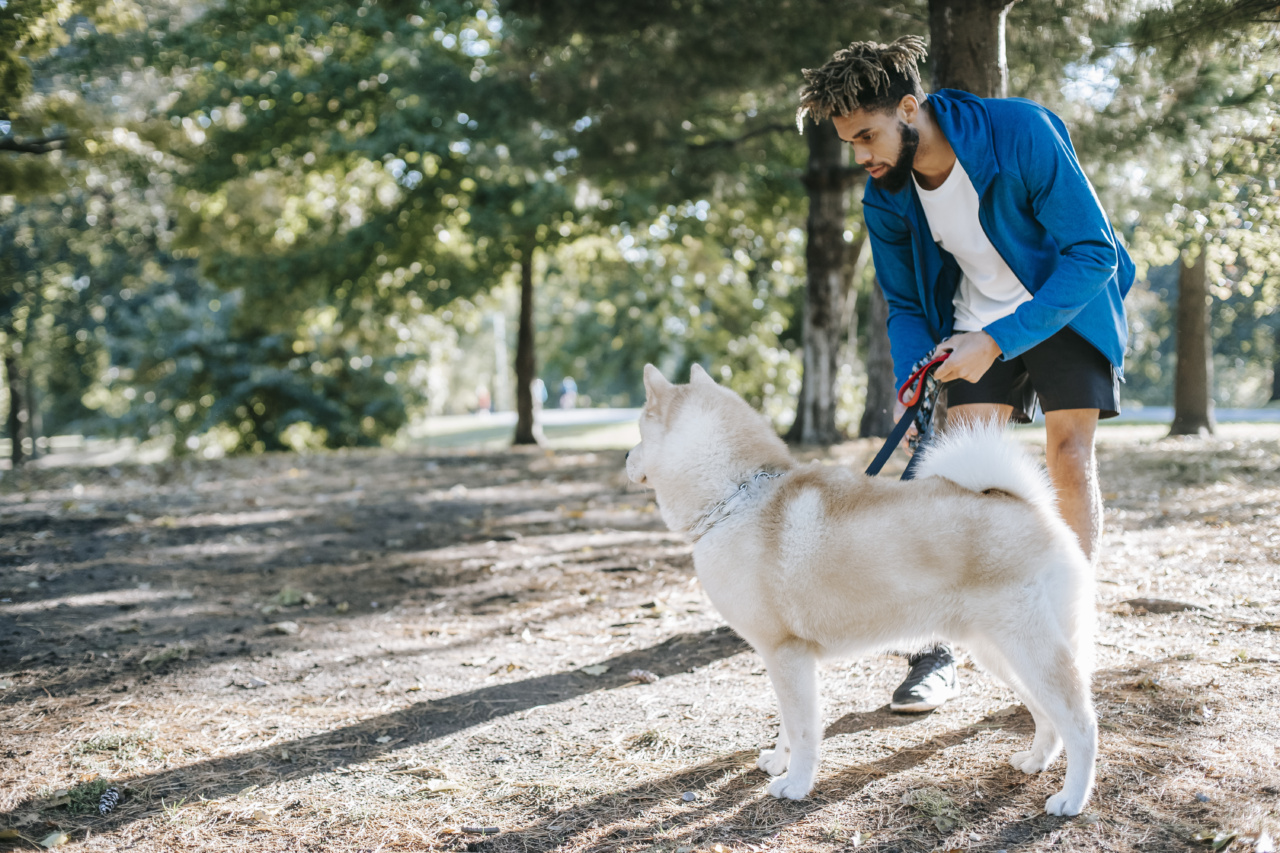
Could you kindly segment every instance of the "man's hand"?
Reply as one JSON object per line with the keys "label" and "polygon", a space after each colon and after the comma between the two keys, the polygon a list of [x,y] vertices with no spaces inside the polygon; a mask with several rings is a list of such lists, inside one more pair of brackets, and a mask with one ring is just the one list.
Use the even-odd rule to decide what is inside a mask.
{"label": "man's hand", "polygon": [[994,340],[985,331],[959,333],[939,344],[934,352],[935,356],[945,352],[951,352],[950,356],[936,371],[934,375],[938,381],[945,382],[960,379],[970,382],[976,382],[982,377],[1001,354],[1001,350]]}

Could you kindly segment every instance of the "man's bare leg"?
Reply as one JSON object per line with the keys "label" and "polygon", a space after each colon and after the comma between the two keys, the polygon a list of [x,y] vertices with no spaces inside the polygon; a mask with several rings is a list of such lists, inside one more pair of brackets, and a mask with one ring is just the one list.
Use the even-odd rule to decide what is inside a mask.
{"label": "man's bare leg", "polygon": [[1057,495],[1059,509],[1064,519],[1075,533],[1087,558],[1096,563],[1101,535],[1103,516],[1094,443],[1099,414],[1099,409],[1070,409],[1046,412],[1046,458],[1049,474]]}

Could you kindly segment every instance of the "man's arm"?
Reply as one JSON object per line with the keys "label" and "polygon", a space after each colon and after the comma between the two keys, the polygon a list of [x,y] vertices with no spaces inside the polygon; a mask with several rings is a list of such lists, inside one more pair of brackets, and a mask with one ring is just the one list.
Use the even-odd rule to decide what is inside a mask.
{"label": "man's arm", "polygon": [[907,380],[912,366],[924,354],[931,351],[935,344],[919,298],[911,234],[896,214],[888,213],[868,204],[864,209],[864,218],[870,237],[877,278],[888,305],[888,332],[895,376],[895,387],[900,388]]}
{"label": "man's arm", "polygon": [[1054,239],[1062,255],[1057,268],[1028,302],[1021,304],[1015,312],[986,326],[984,330],[995,342],[1006,359],[1017,356],[1064,328],[1079,311],[1100,293],[1117,270],[1118,254],[1115,238],[1105,214],[1074,153],[1068,138],[1044,111],[1028,113],[1026,124],[1020,127],[1015,149],[1019,171],[1029,194],[1033,215]]}

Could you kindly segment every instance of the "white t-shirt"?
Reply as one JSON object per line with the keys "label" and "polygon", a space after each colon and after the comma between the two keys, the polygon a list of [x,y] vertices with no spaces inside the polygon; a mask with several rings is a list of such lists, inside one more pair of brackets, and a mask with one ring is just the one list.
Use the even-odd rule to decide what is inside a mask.
{"label": "white t-shirt", "polygon": [[962,272],[962,277],[953,300],[955,311],[954,330],[958,332],[981,331],[986,325],[1014,312],[1018,306],[1032,297],[991,243],[979,221],[979,197],[970,179],[958,160],[946,180],[936,190],[926,190],[916,181],[916,186],[934,241],[954,256]]}

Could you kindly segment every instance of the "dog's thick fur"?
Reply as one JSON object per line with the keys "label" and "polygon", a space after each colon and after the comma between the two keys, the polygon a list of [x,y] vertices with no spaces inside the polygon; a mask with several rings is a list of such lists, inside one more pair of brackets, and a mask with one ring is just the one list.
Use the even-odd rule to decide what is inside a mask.
{"label": "dog's thick fur", "polygon": [[1046,475],[994,426],[953,432],[926,453],[916,480],[905,482],[868,477],[840,467],[797,464],[764,418],[695,365],[689,385],[672,385],[651,365],[645,367],[646,405],[640,421],[642,442],[627,455],[630,480],[653,487],[664,520],[675,531],[690,532],[718,505],[761,470],[781,474],[741,493],[727,514],[697,539],[693,549],[696,574],[723,618],[763,657],[780,704],[781,724],[776,748],[761,752],[759,767],[775,777],[768,789],[776,797],[803,799],[814,785],[822,734],[816,664],[822,657],[921,647],[941,638],[961,644],[978,663],[1014,688],[1033,715],[1036,728],[1030,750],[1013,754],[1011,764],[1030,775],[1048,768],[1065,744],[1067,767],[1064,789],[1047,799],[1046,810],[1055,815],[1078,815],[1092,790],[1098,733],[1090,693],[1094,614],[1092,570],[1072,533],[1059,516]]}

